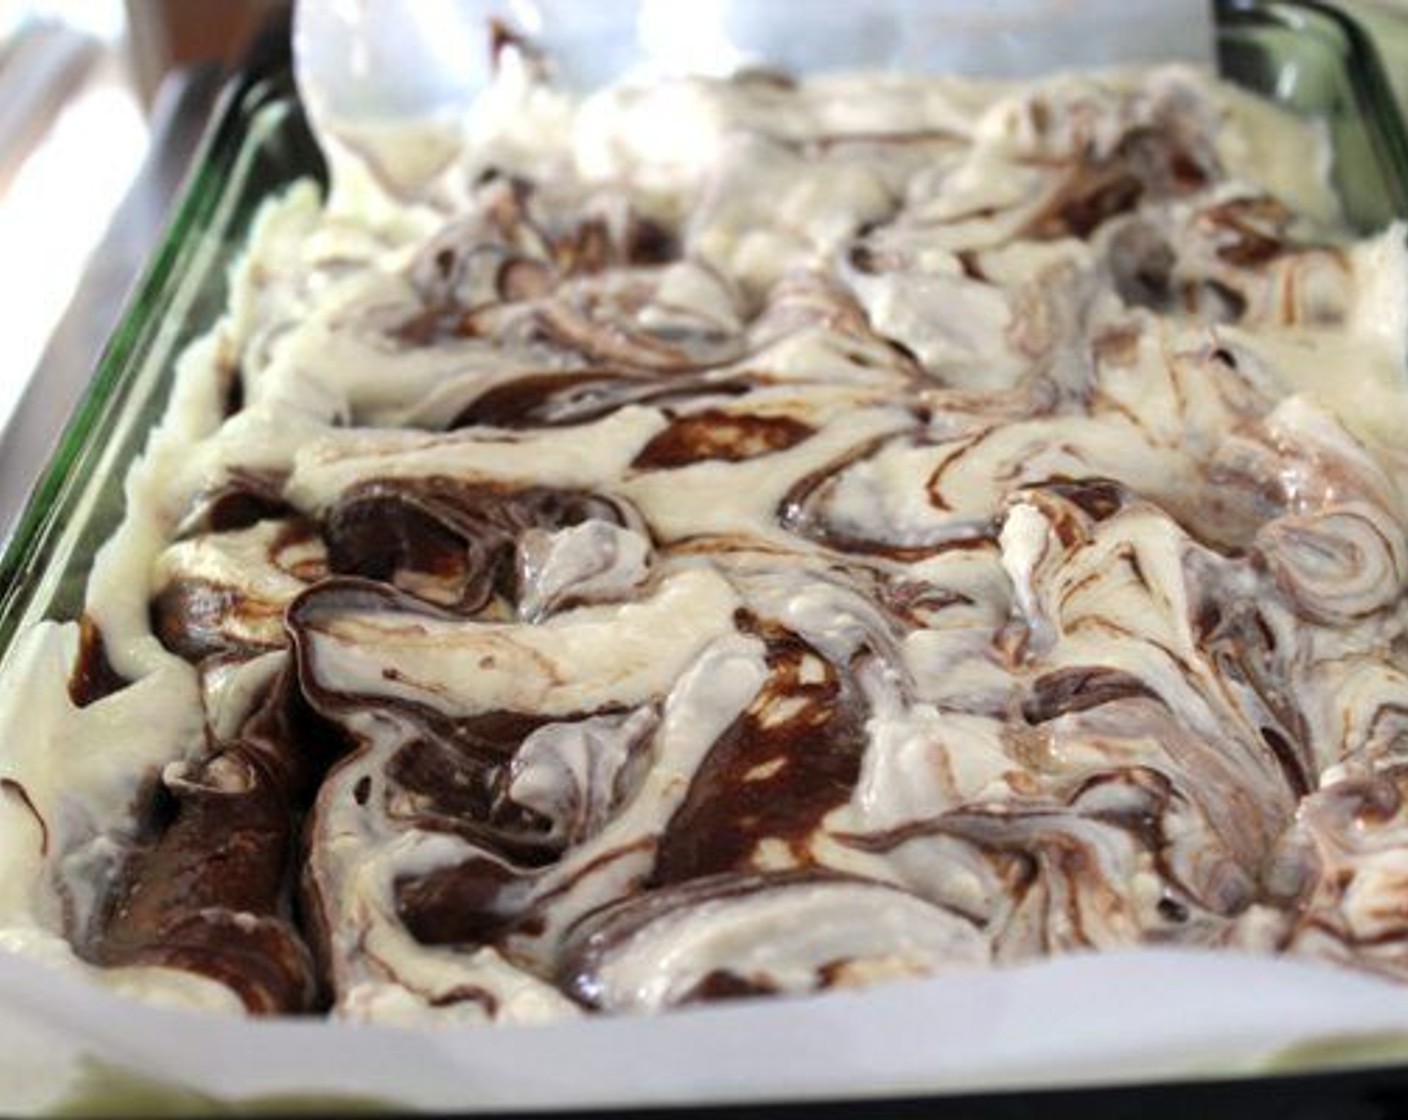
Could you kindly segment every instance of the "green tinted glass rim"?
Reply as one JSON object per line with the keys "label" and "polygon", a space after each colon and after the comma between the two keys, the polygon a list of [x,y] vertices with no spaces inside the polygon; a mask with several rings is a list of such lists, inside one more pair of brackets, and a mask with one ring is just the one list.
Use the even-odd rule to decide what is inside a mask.
{"label": "green tinted glass rim", "polygon": [[1371,37],[1355,19],[1337,6],[1318,0],[1213,0],[1219,36],[1262,31],[1279,31],[1315,38],[1334,47],[1343,62],[1342,74],[1354,100],[1354,106],[1387,194],[1388,210],[1397,217],[1408,217],[1408,132],[1380,57]]}
{"label": "green tinted glass rim", "polygon": [[7,653],[34,606],[46,606],[73,554],[64,538],[82,528],[92,510],[104,466],[125,470],[127,463],[108,463],[115,447],[131,436],[142,389],[160,395],[175,357],[154,365],[171,333],[192,325],[181,321],[180,308],[193,297],[191,280],[217,251],[219,235],[246,184],[260,137],[280,126],[281,118],[299,112],[290,78],[286,73],[229,85],[222,94],[209,129],[199,145],[171,218],[97,363],[94,375],[35,485],[0,560],[0,649]]}

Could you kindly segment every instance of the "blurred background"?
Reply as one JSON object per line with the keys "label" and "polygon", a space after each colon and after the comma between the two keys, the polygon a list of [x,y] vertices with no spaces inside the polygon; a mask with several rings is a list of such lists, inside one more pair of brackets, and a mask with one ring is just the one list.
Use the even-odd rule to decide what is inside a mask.
{"label": "blurred background", "polygon": [[[7,422],[30,382],[60,419],[83,384],[156,237],[226,71],[239,63],[259,29],[274,25],[293,0],[0,0],[0,300],[5,330],[0,331],[0,431],[9,445],[25,433],[6,432]],[[1341,0],[1374,35],[1405,110],[1408,106],[1408,0]],[[364,0],[318,0],[354,4]]]}
{"label": "blurred background", "polygon": [[[260,27],[288,3],[277,0],[0,0],[0,295],[5,327],[0,333],[0,430],[5,424],[92,257],[147,160],[154,135],[177,128],[196,133],[200,122],[172,120],[184,106],[187,116],[207,111],[221,69],[235,65]],[[120,249],[139,256],[149,249],[154,229],[131,229]],[[159,225],[167,198],[150,198],[137,225]],[[159,182],[149,184],[149,193],[163,193]],[[122,292],[110,291],[105,298],[119,301]]]}

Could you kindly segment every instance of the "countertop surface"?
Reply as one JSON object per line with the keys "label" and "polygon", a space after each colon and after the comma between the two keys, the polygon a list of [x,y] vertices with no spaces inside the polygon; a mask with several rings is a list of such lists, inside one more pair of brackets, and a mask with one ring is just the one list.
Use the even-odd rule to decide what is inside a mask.
{"label": "countertop surface", "polygon": [[152,140],[148,154],[102,240],[96,246],[69,305],[51,337],[0,439],[0,540],[8,540],[29,493],[91,377],[106,341],[123,314],[127,298],[158,240],[223,83],[218,67],[212,65],[175,72],[168,78],[157,99],[152,118]]}

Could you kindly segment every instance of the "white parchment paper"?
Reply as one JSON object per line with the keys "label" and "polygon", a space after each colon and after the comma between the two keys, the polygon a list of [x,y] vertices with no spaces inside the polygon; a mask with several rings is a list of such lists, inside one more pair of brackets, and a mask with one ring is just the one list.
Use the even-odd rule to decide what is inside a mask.
{"label": "white parchment paper", "polygon": [[963,973],[805,999],[754,1000],[681,1011],[657,1018],[596,1019],[552,1026],[410,1030],[291,1020],[253,1021],[152,1009],[76,981],[0,955],[0,1108],[35,1109],[126,1082],[133,1073],[219,1102],[281,1095],[360,1096],[417,1109],[481,1110],[890,1095],[1128,1081],[1266,1070],[1292,1048],[1357,1040],[1374,1044],[1374,1054],[1408,1053],[1408,995],[1394,985],[1330,966],[1241,955],[1147,950],[1066,958],[1004,970]]}
{"label": "white parchment paper", "polygon": [[[1394,985],[1330,966],[1240,955],[1151,951],[1073,957],[1000,971],[962,973],[809,999],[753,1000],[674,1013],[658,1019],[600,1019],[549,1026],[414,1031],[291,1020],[258,1022],[150,1008],[94,988],[75,977],[0,953],[0,1110],[35,1111],[155,1082],[190,1106],[279,1095],[364,1097],[410,1108],[466,1110],[884,1095],[1138,1080],[1266,1069],[1293,1049],[1303,1063],[1321,1042],[1374,1044],[1374,1054],[1408,1053],[1408,993]],[[969,0],[848,3],[844,0],[694,0],[603,4],[577,0],[305,0],[298,14],[300,83],[322,128],[337,119],[380,120],[460,113],[486,78],[485,17],[492,12],[517,22],[556,52],[565,81],[588,87],[622,74],[725,67],[757,60],[801,69],[874,64],[1020,77],[1060,68],[1160,59],[1209,60],[1211,32],[1205,0]]]}

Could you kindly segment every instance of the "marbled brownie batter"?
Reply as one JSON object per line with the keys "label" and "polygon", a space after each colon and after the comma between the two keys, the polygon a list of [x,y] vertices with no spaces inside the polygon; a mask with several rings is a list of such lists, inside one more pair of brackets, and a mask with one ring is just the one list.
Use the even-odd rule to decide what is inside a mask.
{"label": "marbled brownie batter", "polygon": [[18,645],[0,683],[0,943],[155,999],[376,1020],[502,1022],[660,1009],[727,996],[803,992],[1074,952],[1154,944],[1296,953],[1408,979],[1408,649],[1405,645],[1405,263],[1402,229],[1356,241],[1339,225],[1318,133],[1194,71],[1170,68],[1003,85],[903,76],[678,80],[569,99],[511,53],[455,155],[411,182],[378,152],[344,153],[331,203],[306,184],[267,206],[234,278],[228,312],[183,359],[167,415],[127,482],[128,514],[93,571],[84,623],[39,625]]}

